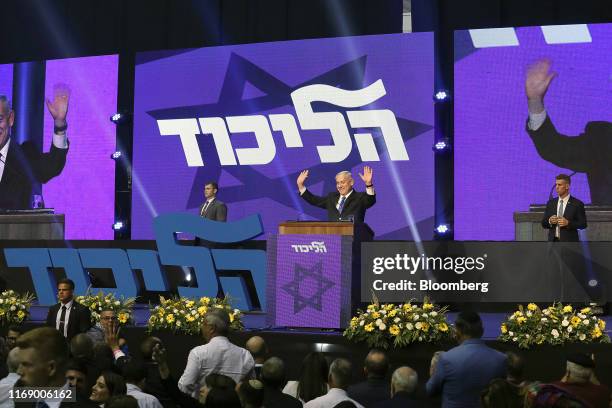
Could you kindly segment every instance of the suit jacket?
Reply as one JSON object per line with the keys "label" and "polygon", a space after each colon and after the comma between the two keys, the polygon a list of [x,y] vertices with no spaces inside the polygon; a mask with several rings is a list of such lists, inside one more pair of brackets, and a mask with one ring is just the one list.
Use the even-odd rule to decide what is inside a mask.
{"label": "suit jacket", "polygon": [[591,200],[592,204],[612,204],[612,162],[610,158],[612,151],[612,122],[588,122],[583,133],[575,137],[569,137],[559,133],[554,126],[548,114],[546,120],[538,130],[534,131],[526,128],[540,156],[544,159],[560,167],[586,173],[590,189]]}
{"label": "suit jacket", "polygon": [[59,149],[52,145],[49,153],[40,153],[33,142],[25,142],[20,145],[13,140],[11,140],[5,161],[4,171],[0,183],[0,209],[26,209],[31,207],[32,184],[36,182],[45,183],[62,172],[65,164],[68,149]]}
{"label": "suit jacket", "polygon": [[348,387],[347,392],[348,396],[366,407],[370,407],[376,403],[390,399],[390,381],[383,378],[368,378],[367,380],[350,386]]}
{"label": "suit jacket", "polygon": [[371,207],[376,203],[376,195],[368,195],[366,192],[358,192],[354,190],[345,201],[342,213],[339,213],[336,206],[340,198],[340,193],[336,191],[331,193],[324,197],[314,195],[309,190],[305,190],[301,197],[310,204],[327,210],[328,217],[328,221],[332,221],[347,220],[349,216],[353,216],[354,222],[364,223],[366,210]]}
{"label": "suit jacket", "polygon": [[206,202],[202,203],[199,209],[199,214],[203,217],[210,220],[224,222],[227,220],[227,208],[226,204],[216,198],[209,204],[205,214],[202,215],[202,211]]}
{"label": "suit jacket", "polygon": [[[91,314],[89,309],[73,300],[73,303],[68,320],[67,333],[67,340],[70,341],[75,336],[80,333],[84,333],[88,331],[92,325],[91,324]],[[56,319],[58,311],[60,310],[61,304],[59,303],[50,307],[48,313],[46,321],[46,325],[55,328],[56,326]]]}
{"label": "suit jacket", "polygon": [[297,399],[287,394],[284,394],[281,390],[266,386],[264,389],[264,395],[263,406],[267,408],[302,408],[303,404]]}
{"label": "suit jacket", "polygon": [[390,399],[388,399],[377,404],[370,406],[376,408],[418,408],[428,407],[431,405],[426,401],[424,401],[417,399],[413,396],[405,392],[398,392]]}
{"label": "suit jacket", "polygon": [[[569,221],[569,224],[565,227],[560,228],[560,242],[578,242],[579,240],[578,229],[585,229],[587,225],[586,215],[584,205],[581,201],[570,195],[570,196],[564,210],[563,216]],[[555,233],[556,225],[552,225],[548,222],[550,217],[557,214],[558,198],[555,198],[548,201],[542,222],[542,226],[547,229],[549,229],[548,236],[548,241],[553,241],[555,237]]]}
{"label": "suit jacket", "polygon": [[480,406],[480,394],[493,378],[502,378],[506,376],[507,364],[505,355],[485,345],[481,339],[468,339],[458,346],[442,354],[436,367],[434,375],[430,378],[426,385],[427,393],[431,396],[442,393],[442,407],[447,408],[453,407],[467,408]]}

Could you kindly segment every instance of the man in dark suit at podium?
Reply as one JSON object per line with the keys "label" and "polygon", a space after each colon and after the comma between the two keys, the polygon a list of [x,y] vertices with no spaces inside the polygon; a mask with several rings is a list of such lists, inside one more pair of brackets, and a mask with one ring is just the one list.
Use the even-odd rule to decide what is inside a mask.
{"label": "man in dark suit at podium", "polygon": [[57,285],[59,303],[50,307],[48,313],[45,325],[55,328],[69,341],[78,334],[87,332],[91,326],[91,314],[89,309],[74,300],[74,282],[69,279],[61,279]]}
{"label": "man in dark suit at podium", "polygon": [[46,102],[48,110],[54,120],[54,131],[52,144],[48,153],[41,153],[34,144],[28,141],[20,144],[11,139],[11,128],[14,123],[15,115],[6,96],[0,95],[0,209],[31,209],[32,184],[38,182],[45,183],[60,174],[65,166],[68,149],[68,143],[66,134],[67,126],[66,118],[69,98],[68,90],[58,88],[52,102],[48,100]]}
{"label": "man in dark suit at podium", "polygon": [[200,206],[200,216],[213,221],[226,222],[227,218],[227,208],[226,204],[216,198],[216,195],[218,191],[218,183],[210,181],[205,184],[204,193],[206,201]]}
{"label": "man in dark suit at podium", "polygon": [[309,203],[315,206],[326,209],[328,214],[328,221],[333,221],[352,220],[356,223],[364,223],[366,210],[374,205],[376,201],[376,197],[372,180],[373,175],[371,167],[365,166],[363,174],[359,174],[365,184],[366,192],[358,192],[353,189],[354,181],[350,172],[346,171],[342,171],[335,176],[337,192],[330,193],[323,197],[312,194],[303,184],[308,177],[309,171],[307,170],[302,171],[298,177],[297,184],[301,197]]}
{"label": "man in dark suit at podium", "polygon": [[578,230],[587,228],[587,223],[585,210],[583,202],[574,197],[570,196],[569,191],[571,180],[569,176],[564,174],[559,174],[556,178],[555,188],[559,198],[554,198],[548,201],[542,223],[543,228],[549,229],[548,236],[548,241],[575,242],[579,242]]}

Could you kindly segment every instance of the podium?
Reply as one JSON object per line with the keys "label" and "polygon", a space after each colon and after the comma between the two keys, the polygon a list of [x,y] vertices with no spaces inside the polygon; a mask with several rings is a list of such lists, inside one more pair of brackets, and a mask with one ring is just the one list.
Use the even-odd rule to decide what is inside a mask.
{"label": "podium", "polygon": [[0,214],[0,240],[64,240],[65,218],[64,214],[33,213],[15,213],[11,214]]}
{"label": "podium", "polygon": [[[545,205],[537,204],[532,204],[528,211],[514,213],[515,231],[515,241],[547,241],[548,230],[543,228],[541,223],[545,210]],[[588,227],[580,233],[582,241],[612,241],[612,206],[603,206],[585,205],[585,209]]]}
{"label": "podium", "polygon": [[352,306],[359,302],[360,290],[360,242],[373,239],[373,233],[367,224],[355,224],[348,222],[316,222],[287,222],[279,224],[279,232],[268,237],[267,246],[269,274],[267,288],[268,310],[268,324],[277,327],[325,328],[334,329],[345,327],[350,319]]}

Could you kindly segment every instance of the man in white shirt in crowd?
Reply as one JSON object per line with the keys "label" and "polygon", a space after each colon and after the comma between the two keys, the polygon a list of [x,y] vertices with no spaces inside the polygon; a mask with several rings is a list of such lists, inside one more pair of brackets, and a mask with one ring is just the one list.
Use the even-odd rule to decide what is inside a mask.
{"label": "man in white shirt in crowd", "polygon": [[178,386],[181,391],[191,395],[196,399],[200,388],[204,383],[206,376],[212,373],[226,375],[238,383],[245,379],[253,378],[254,360],[250,353],[245,349],[232,344],[227,337],[230,321],[228,313],[219,309],[215,309],[206,314],[201,330],[203,336],[207,344],[196,347],[190,351],[185,371],[179,380]]}
{"label": "man in white shirt in crowd", "polygon": [[327,394],[314,399],[308,402],[304,405],[304,408],[326,408],[333,407],[343,401],[351,401],[358,408],[363,408],[362,405],[348,397],[346,390],[350,384],[351,380],[352,367],[350,361],[339,357],[338,359],[334,360],[330,366],[328,379],[329,387],[330,388]]}
{"label": "man in white shirt in crowd", "polygon": [[8,376],[0,380],[0,408],[14,408],[14,401],[11,399],[9,399],[9,392],[14,386],[17,381],[20,377],[16,372],[18,368],[19,363],[18,358],[19,348],[15,347],[14,346],[8,354],[7,360]]}
{"label": "man in white shirt in crowd", "polygon": [[133,396],[137,401],[140,408],[163,408],[158,399],[154,396],[143,392],[142,390],[145,386],[145,380],[147,373],[145,366],[143,364],[132,359],[124,365],[122,370],[123,376],[126,382],[127,390],[127,395]]}

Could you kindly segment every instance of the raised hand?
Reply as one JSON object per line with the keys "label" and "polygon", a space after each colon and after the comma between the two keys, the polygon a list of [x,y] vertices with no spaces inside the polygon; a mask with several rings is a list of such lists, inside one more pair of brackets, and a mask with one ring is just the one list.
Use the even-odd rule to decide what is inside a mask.
{"label": "raised hand", "polygon": [[66,125],[66,118],[67,114],[70,95],[70,91],[66,84],[59,84],[54,87],[54,96],[52,101],[46,98],[46,104],[49,111],[54,120],[54,125],[60,127]]}
{"label": "raised hand", "polygon": [[300,174],[297,179],[297,185],[300,190],[302,187],[303,189],[305,180],[308,178],[309,174],[309,170],[303,170]]}
{"label": "raised hand", "polygon": [[363,173],[359,173],[359,175],[364,182],[366,186],[371,186],[372,184],[373,173],[372,168],[368,166],[364,166]]}
{"label": "raised hand", "polygon": [[526,93],[529,103],[530,112],[535,113],[539,113],[544,110],[543,100],[551,82],[557,74],[550,71],[551,65],[551,61],[547,59],[543,59],[536,62],[528,68],[526,76],[525,87]]}
{"label": "raised hand", "polygon": [[119,334],[120,328],[118,322],[114,321],[109,324],[102,325],[105,341],[110,348],[114,351],[120,348],[119,341]]}
{"label": "raised hand", "polygon": [[152,355],[152,359],[157,363],[161,378],[164,379],[169,378],[170,372],[167,362],[166,349],[159,343],[154,346]]}

